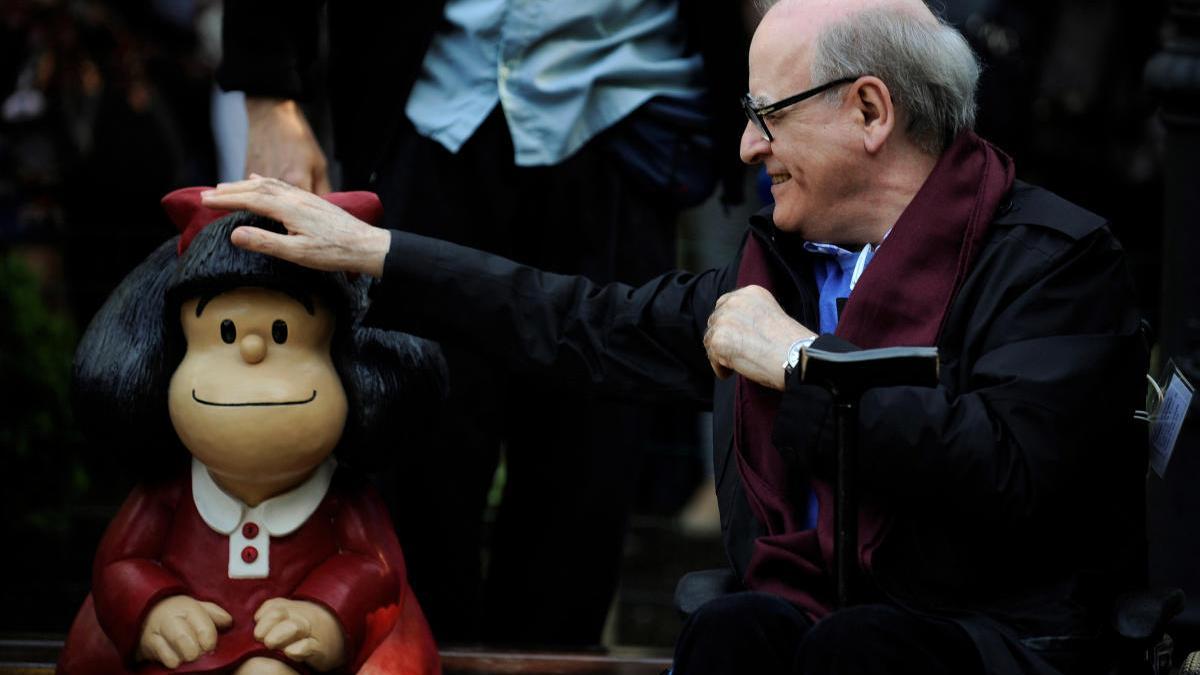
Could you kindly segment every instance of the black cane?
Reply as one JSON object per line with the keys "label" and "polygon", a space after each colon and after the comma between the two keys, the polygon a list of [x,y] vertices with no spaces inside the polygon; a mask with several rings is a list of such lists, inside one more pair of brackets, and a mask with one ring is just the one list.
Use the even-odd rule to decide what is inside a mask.
{"label": "black cane", "polygon": [[801,381],[826,388],[832,394],[835,440],[834,550],[833,577],[837,609],[853,604],[858,566],[858,511],[856,469],[858,465],[858,405],[863,392],[871,388],[890,386],[936,386],[938,379],[938,362],[937,349],[932,347],[891,347],[848,352],[838,352],[809,348],[804,351],[801,360]]}
{"label": "black cane", "polygon": [[857,465],[857,399],[839,399],[838,392],[834,391],[834,410],[836,461],[834,516],[835,539],[834,562],[834,581],[838,608],[849,606],[853,595],[858,545],[858,506],[856,490],[855,469]]}

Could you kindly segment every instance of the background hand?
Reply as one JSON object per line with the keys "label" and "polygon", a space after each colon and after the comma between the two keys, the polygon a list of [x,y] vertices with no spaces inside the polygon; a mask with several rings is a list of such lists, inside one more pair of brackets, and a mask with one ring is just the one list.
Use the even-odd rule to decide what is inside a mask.
{"label": "background hand", "polygon": [[278,257],[306,267],[329,271],[347,271],[380,277],[391,240],[388,230],[369,225],[316,195],[276,179],[253,176],[248,180],[218,185],[216,189],[202,194],[202,202],[206,207],[233,210],[244,209],[282,222],[290,234],[282,235],[251,227],[238,227],[231,235],[232,242],[241,248]]}
{"label": "background hand", "polygon": [[213,603],[200,601],[188,596],[179,595],[167,598],[157,603],[147,615],[136,656],[137,660],[157,660],[168,668],[176,668],[182,663],[193,661],[202,654],[213,650],[216,646],[218,629],[228,628],[232,623],[232,618],[225,610]]}
{"label": "background hand", "polygon": [[704,340],[711,366],[718,377],[724,378],[736,372],[762,385],[782,391],[784,387],[784,362],[789,347],[797,339],[813,336],[813,332],[787,315],[768,291],[752,284],[719,297],[709,318]]}
{"label": "background hand", "polygon": [[264,602],[256,613],[254,636],[269,648],[280,649],[293,660],[304,662],[321,671],[329,670],[342,664],[345,654],[342,628],[336,617],[325,608],[312,602],[274,598]]}
{"label": "background hand", "polygon": [[248,122],[246,173],[277,178],[305,190],[323,194],[330,191],[326,159],[302,111],[294,100],[248,97],[245,104]]}

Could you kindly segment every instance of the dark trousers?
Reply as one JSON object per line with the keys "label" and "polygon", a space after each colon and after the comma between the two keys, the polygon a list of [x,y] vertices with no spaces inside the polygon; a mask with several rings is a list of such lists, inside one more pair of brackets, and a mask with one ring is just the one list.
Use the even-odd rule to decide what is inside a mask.
{"label": "dark trousers", "polygon": [[[450,368],[450,400],[431,447],[397,448],[398,462],[389,499],[415,591],[439,641],[575,645],[597,644],[615,590],[624,536],[639,460],[637,442],[650,418],[644,410],[532,378],[518,377],[458,342],[442,342]],[[407,128],[375,184],[385,206],[387,226],[463,243],[550,271],[582,274],[596,281],[642,282],[674,266],[674,208],[633,182],[599,137],[561,164],[551,167],[516,167],[504,118],[497,110],[456,155]],[[508,468],[502,504],[493,526],[489,560],[481,561],[482,513],[502,443]],[[486,584],[481,582],[481,563],[487,568]]]}
{"label": "dark trousers", "polygon": [[838,611],[814,624],[794,605],[776,596],[763,593],[743,592],[718,598],[703,606],[687,620],[676,645],[674,675],[732,675],[742,673],[761,675],[901,675],[912,673],[927,675],[980,675],[984,672],[980,658],[968,634],[953,623],[916,615],[888,604],[862,605]]}

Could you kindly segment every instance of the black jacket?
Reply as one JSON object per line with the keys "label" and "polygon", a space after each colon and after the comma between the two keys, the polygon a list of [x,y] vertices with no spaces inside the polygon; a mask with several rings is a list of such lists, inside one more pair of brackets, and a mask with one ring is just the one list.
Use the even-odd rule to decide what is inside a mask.
{"label": "black jacket", "polygon": [[[445,0],[382,1],[318,0],[226,0],[224,7],[222,40],[223,58],[216,79],[224,90],[239,90],[251,95],[303,100],[311,94],[316,74],[312,72],[318,51],[321,8],[325,5],[328,16],[328,86],[334,126],[335,155],[342,163],[346,189],[363,189],[371,184],[371,178],[405,122],[404,107],[433,35],[443,25]],[[713,109],[714,159],[719,176],[723,176],[727,198],[741,195],[742,166],[737,160],[738,132],[745,123],[738,99],[747,87],[746,60],[748,45],[741,14],[741,3],[728,0],[679,0],[689,51],[702,53]]]}
{"label": "black jacket", "polygon": [[[1115,592],[1142,582],[1142,518],[1145,433],[1131,418],[1140,401],[1147,356],[1122,251],[1102,219],[1038,188],[1018,183],[990,229],[976,263],[955,299],[938,344],[943,365],[937,388],[894,387],[868,391],[861,400],[859,429],[861,493],[896,514],[895,526],[878,552],[871,586],[880,598],[960,622],[975,638],[992,673],[1038,671],[1017,641],[1036,648],[1070,646],[1058,637],[1098,635]],[[395,231],[369,320],[440,341],[466,341],[516,369],[627,398],[689,400],[713,406],[715,468],[724,537],[730,563],[741,576],[761,527],[748,508],[732,452],[732,380],[715,380],[701,341],[717,297],[733,289],[739,262],[698,274],[672,271],[638,288],[617,284],[597,286],[582,278],[549,274],[454,245]],[[774,441],[799,473],[831,476],[829,396],[790,377],[774,428]],[[784,309],[806,326],[817,326],[816,291],[808,257],[798,241],[756,216],[747,236],[759,237],[794,283],[775,292]],[[817,346],[839,342],[835,336],[821,336]]]}

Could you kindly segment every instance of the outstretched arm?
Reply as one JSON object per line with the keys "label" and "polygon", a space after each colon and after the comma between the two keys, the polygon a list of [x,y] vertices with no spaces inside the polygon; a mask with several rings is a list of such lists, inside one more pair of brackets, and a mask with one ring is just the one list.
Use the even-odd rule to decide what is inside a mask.
{"label": "outstretched arm", "polygon": [[547,273],[480,251],[416,235],[371,227],[321,199],[276,180],[258,178],[220,186],[202,197],[206,207],[244,209],[281,221],[289,232],[285,236],[243,226],[232,233],[233,244],[318,269],[364,273],[381,279],[374,292],[370,322],[437,340],[468,344],[514,369],[625,396],[653,397],[670,396],[706,402],[711,394],[712,370],[702,340],[717,297],[732,285],[737,264],[699,274],[672,271],[637,288],[619,283],[598,285],[582,277]]}

